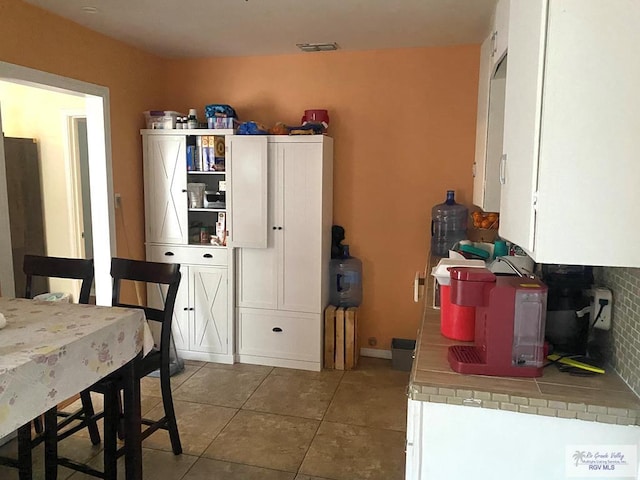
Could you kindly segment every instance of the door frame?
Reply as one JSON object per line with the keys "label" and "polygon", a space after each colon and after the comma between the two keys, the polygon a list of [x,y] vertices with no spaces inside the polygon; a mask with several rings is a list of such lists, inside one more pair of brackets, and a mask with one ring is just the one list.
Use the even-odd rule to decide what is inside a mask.
{"label": "door frame", "polygon": [[[110,100],[109,91],[107,87],[0,61],[0,79],[4,80],[72,95],[85,97],[90,173],[90,193],[91,197],[96,299],[97,305],[111,305],[111,288],[110,261],[116,250],[115,217],[113,186],[110,116]],[[13,263],[11,257],[11,248],[6,181],[6,175],[0,174],[0,282],[4,296],[15,296],[13,281]],[[0,141],[0,172],[5,172],[4,144]],[[0,133],[2,126],[0,117]]]}

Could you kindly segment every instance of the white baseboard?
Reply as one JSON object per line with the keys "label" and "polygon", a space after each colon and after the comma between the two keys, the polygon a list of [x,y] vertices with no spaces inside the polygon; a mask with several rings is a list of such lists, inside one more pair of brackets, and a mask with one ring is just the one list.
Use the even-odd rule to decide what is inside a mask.
{"label": "white baseboard", "polygon": [[374,349],[368,348],[360,348],[360,356],[387,359],[392,360],[392,354],[391,350]]}

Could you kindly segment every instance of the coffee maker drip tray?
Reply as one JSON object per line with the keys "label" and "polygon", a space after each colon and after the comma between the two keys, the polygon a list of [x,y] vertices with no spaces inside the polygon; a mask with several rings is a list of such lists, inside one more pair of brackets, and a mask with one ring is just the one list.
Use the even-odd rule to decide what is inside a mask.
{"label": "coffee maker drip tray", "polygon": [[453,370],[462,373],[481,373],[477,371],[478,367],[482,369],[486,368],[486,364],[483,362],[479,348],[475,346],[463,345],[450,346],[448,352],[448,360]]}
{"label": "coffee maker drip tray", "polygon": [[541,376],[542,372],[541,368],[519,366],[520,365],[506,365],[501,362],[488,363],[482,359],[487,356],[481,347],[470,345],[455,345],[448,348],[448,362],[453,371],[460,373],[467,374],[519,377],[536,377]]}

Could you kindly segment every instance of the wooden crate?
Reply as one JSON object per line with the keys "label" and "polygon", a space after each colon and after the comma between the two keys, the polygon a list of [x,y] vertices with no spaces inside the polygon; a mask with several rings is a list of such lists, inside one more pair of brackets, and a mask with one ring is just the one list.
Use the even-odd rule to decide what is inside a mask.
{"label": "wooden crate", "polygon": [[357,321],[358,307],[350,307],[347,308],[330,305],[325,309],[324,332],[324,367],[329,369],[350,370],[356,367],[359,358]]}

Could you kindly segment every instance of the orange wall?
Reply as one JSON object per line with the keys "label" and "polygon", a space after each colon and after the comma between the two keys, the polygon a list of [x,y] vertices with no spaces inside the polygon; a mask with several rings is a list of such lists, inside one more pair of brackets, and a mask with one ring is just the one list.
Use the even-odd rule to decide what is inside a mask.
{"label": "orange wall", "polygon": [[472,183],[470,173],[473,155],[479,52],[478,46],[305,54],[283,56],[173,60],[162,59],[83,28],[78,25],[17,0],[0,0],[0,60],[103,85],[110,88],[114,189],[122,194],[123,208],[117,216],[118,255],[143,258],[144,250],[141,144],[138,131],[143,125],[141,112],[155,107],[183,111],[193,106],[202,111],[207,103],[229,103],[235,107],[243,120],[256,120],[271,125],[277,120],[296,125],[306,108],[328,108],[331,116],[330,134],[335,138],[334,222],[345,227],[352,254],[364,260],[364,300],[361,310],[361,344],[366,347],[368,337],[377,337],[379,348],[389,349],[391,336],[414,338],[420,315],[419,307],[411,302],[413,273],[424,266],[428,249],[431,205],[443,201],[446,189],[456,189],[459,201],[470,204]]}
{"label": "orange wall", "polygon": [[144,259],[144,219],[140,130],[144,125],[142,112],[152,106],[161,104],[161,84],[153,80],[161,78],[164,65],[163,59],[86,29],[74,23],[17,0],[0,0],[0,60],[108,87],[110,92],[112,155],[113,160],[114,192],[121,192],[123,208],[116,213],[118,255]]}
{"label": "orange wall", "polygon": [[242,120],[254,120],[270,125],[278,121],[298,125],[303,111],[310,108],[327,108],[330,114],[330,133],[335,139],[334,222],[345,227],[352,254],[363,260],[364,298],[361,308],[361,346],[368,347],[368,337],[377,337],[377,348],[389,349],[391,337],[414,338],[421,312],[418,305],[412,303],[412,284],[415,272],[425,266],[428,249],[431,206],[444,201],[446,189],[454,189],[460,202],[470,204],[472,197],[471,168],[474,152],[479,50],[478,45],[357,52],[336,52],[280,56],[170,60],[167,65],[168,79],[165,108],[185,112],[193,106],[203,118],[204,105],[211,103],[228,103],[236,109]]}
{"label": "orange wall", "polygon": [[144,126],[142,112],[161,101],[161,85],[149,79],[162,78],[163,59],[86,29],[74,23],[17,0],[0,0],[0,60],[108,87],[110,92],[111,130],[114,183],[114,191],[122,193],[123,213],[127,228],[127,236],[131,249],[129,253],[122,225],[122,217],[118,217],[118,254],[144,258],[144,216],[142,182],[141,142],[138,130]]}

